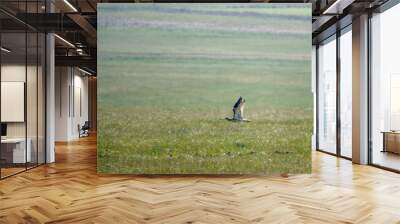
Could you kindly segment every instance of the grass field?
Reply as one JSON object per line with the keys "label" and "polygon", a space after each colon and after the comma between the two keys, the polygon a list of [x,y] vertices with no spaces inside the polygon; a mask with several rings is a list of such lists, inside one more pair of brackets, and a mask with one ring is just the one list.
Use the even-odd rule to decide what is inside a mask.
{"label": "grass field", "polygon": [[[98,36],[98,173],[150,174],[250,174],[307,173],[311,172],[311,158],[310,145],[312,126],[311,61],[311,11],[308,5],[297,6],[269,4],[203,4],[199,5],[181,4],[103,4],[99,7]],[[244,123],[227,121],[223,118],[232,116],[232,106],[240,95],[246,99],[245,116],[252,122]]]}

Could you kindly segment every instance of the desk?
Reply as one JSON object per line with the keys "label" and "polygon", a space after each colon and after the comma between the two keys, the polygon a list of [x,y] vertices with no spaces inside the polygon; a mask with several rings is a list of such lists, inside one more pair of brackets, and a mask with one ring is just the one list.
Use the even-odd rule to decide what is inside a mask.
{"label": "desk", "polygon": [[2,151],[2,159],[6,159],[6,163],[12,163],[17,164],[22,163],[31,162],[31,145],[32,143],[30,138],[27,139],[27,143],[28,143],[26,148],[27,150],[25,152],[25,138],[8,138],[4,139],[1,139]]}
{"label": "desk", "polygon": [[398,154],[400,154],[400,132],[396,131],[385,131],[387,132],[382,132],[383,134],[383,148],[382,152],[390,152]]}

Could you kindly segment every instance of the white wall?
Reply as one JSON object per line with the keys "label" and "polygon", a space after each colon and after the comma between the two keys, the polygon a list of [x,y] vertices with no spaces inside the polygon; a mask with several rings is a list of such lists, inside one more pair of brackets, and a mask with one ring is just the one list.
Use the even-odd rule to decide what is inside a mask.
{"label": "white wall", "polygon": [[56,67],[55,100],[55,130],[55,141],[68,141],[79,138],[78,125],[83,125],[88,119],[88,77],[86,76],[76,68],[68,67]]}
{"label": "white wall", "polygon": [[[17,122],[5,122],[7,125],[7,137],[12,138],[24,138],[25,134],[29,140],[32,153],[32,161],[35,162],[37,157],[40,163],[44,163],[45,138],[44,140],[45,131],[44,128],[45,124],[44,111],[44,95],[45,91],[44,86],[44,75],[41,67],[32,66],[28,65],[27,67],[23,64],[4,64],[1,66],[2,82],[24,82],[26,85],[26,105],[21,108],[21,113],[26,113],[27,117],[27,121]],[[4,108],[3,106],[2,110],[10,110],[10,108]],[[7,111],[12,113],[14,111]]]}
{"label": "white wall", "polygon": [[[27,70],[28,80],[30,86],[36,86],[36,81],[31,76],[36,76],[36,66],[29,66],[25,67],[25,65],[11,64],[6,64],[1,66],[1,81],[4,82],[16,81],[21,82],[26,82],[25,78],[26,74],[26,68]],[[36,113],[32,113],[32,110],[36,111],[36,88],[27,88],[27,105],[31,107],[27,109],[29,113],[27,115],[28,120],[29,124],[28,125],[28,129],[31,127],[36,130],[36,121],[37,117]],[[7,133],[8,137],[25,137],[25,122],[7,122]],[[32,121],[35,124],[31,124]],[[1,110],[6,109],[5,107]],[[28,137],[30,137],[29,134],[28,132]]]}
{"label": "white wall", "polygon": [[80,72],[78,76],[75,72],[74,81],[74,83],[73,83],[75,91],[74,94],[75,94],[74,98],[75,102],[73,110],[75,110],[75,113],[73,113],[72,126],[72,136],[77,137],[79,137],[79,133],[77,127],[79,123],[81,126],[86,122],[84,121],[88,121],[88,77],[86,76],[82,76],[82,72],[81,74]]}
{"label": "white wall", "polygon": [[[24,65],[20,65],[16,64],[12,65],[8,65],[2,65],[1,68],[1,81],[18,81],[25,82],[26,68],[24,63]],[[7,123],[7,137],[25,137],[25,123],[23,122],[10,122],[12,123]],[[7,108],[1,108],[3,109],[1,110],[5,109]]]}
{"label": "white wall", "polygon": [[69,97],[68,95],[70,82],[69,68],[65,67],[56,67],[55,70],[55,141],[66,141],[70,138],[68,137],[69,129],[68,118],[69,116]]}

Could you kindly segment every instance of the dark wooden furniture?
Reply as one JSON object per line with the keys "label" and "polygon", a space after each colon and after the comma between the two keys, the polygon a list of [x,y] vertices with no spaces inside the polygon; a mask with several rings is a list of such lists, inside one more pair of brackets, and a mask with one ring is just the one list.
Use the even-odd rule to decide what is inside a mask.
{"label": "dark wooden furniture", "polygon": [[382,132],[383,134],[383,148],[382,152],[389,152],[393,153],[400,154],[400,131],[388,131],[386,132]]}

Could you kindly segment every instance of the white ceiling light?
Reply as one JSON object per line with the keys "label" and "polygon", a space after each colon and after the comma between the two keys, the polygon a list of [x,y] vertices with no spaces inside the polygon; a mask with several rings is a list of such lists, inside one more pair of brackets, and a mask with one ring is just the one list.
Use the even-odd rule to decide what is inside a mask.
{"label": "white ceiling light", "polygon": [[62,41],[66,44],[73,48],[75,48],[75,45],[74,45],[70,42],[60,36],[56,34],[53,35]]}
{"label": "white ceiling light", "polygon": [[327,14],[336,14],[336,15],[344,13],[343,12],[343,10],[353,3],[356,0],[337,0],[325,10],[324,11],[322,14],[326,15]]}
{"label": "white ceiling light", "polygon": [[67,0],[63,0],[65,4],[67,4],[74,12],[78,12],[78,10]]}
{"label": "white ceiling light", "polygon": [[79,70],[84,73],[90,76],[91,76],[93,75],[89,72],[78,67],[78,71]]}
{"label": "white ceiling light", "polygon": [[2,47],[1,46],[1,51],[3,51],[7,53],[10,53],[12,51],[6,48]]}

